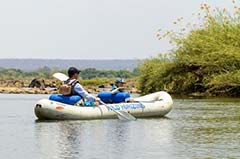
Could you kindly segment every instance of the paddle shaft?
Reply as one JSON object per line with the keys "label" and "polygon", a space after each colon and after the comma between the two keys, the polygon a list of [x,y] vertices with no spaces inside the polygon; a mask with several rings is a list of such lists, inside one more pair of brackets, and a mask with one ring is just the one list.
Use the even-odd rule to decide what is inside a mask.
{"label": "paddle shaft", "polygon": [[117,110],[116,110],[110,106],[109,106],[103,102],[101,100],[100,103],[104,105],[106,107],[110,109],[117,114],[119,119],[122,120],[120,119],[129,120],[136,120],[136,118],[130,114],[126,112],[121,111],[121,112]]}

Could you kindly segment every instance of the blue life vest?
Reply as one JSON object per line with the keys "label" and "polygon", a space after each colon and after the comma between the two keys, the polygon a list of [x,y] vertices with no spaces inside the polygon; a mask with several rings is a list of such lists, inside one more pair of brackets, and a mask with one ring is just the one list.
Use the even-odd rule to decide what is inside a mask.
{"label": "blue life vest", "polygon": [[55,101],[71,105],[77,104],[76,103],[81,100],[81,97],[78,95],[73,95],[67,96],[59,94],[54,94],[50,95],[49,99]]}
{"label": "blue life vest", "polygon": [[130,98],[130,93],[126,92],[121,92],[114,94],[113,94],[110,92],[100,92],[98,95],[99,98],[105,103],[117,103],[126,102],[124,101],[128,98]]}

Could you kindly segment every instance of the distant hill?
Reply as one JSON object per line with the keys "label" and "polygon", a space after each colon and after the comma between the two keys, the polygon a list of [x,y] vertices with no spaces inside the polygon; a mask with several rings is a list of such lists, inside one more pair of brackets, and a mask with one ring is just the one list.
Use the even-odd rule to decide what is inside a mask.
{"label": "distant hill", "polygon": [[118,70],[123,69],[132,70],[137,67],[137,66],[140,61],[138,60],[70,60],[50,59],[0,59],[0,68],[13,68],[20,69],[26,71],[31,71],[36,70],[45,66],[51,68],[66,69],[71,66],[72,66],[76,67],[80,69],[91,68],[101,69],[114,70]]}

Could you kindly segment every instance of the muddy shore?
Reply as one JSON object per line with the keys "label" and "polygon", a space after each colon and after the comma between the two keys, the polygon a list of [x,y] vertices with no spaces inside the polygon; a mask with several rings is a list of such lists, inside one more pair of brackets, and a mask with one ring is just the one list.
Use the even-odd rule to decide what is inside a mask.
{"label": "muddy shore", "polygon": [[[42,84],[35,83],[34,85],[28,84],[30,82],[21,82],[21,85],[19,85],[19,80],[17,83],[13,84],[12,85],[13,82],[10,83],[12,84],[7,84],[11,82],[7,81],[1,84],[0,82],[0,93],[7,94],[51,94],[58,93],[58,90],[59,84],[54,81],[50,81],[52,80],[48,81],[43,84],[41,83]],[[99,92],[106,91],[110,91],[111,87],[111,85],[109,84],[103,84],[99,85],[94,85],[96,86],[88,85],[83,85],[87,92],[94,94],[98,94]],[[128,82],[126,85],[126,91],[132,93],[138,93],[138,91],[134,84],[132,82]]]}
{"label": "muddy shore", "polygon": [[[43,90],[38,88],[34,88],[20,87],[0,87],[0,93],[5,94],[51,94],[58,93],[58,88],[47,88]],[[90,87],[85,87],[88,92],[94,94],[96,94],[102,91],[108,91],[111,89],[109,88],[104,88],[92,87],[88,86]],[[133,88],[125,90],[129,92],[132,93],[137,93],[137,89],[136,88]]]}
{"label": "muddy shore", "polygon": [[[9,94],[49,94],[58,93],[58,88],[61,84],[61,81],[59,84],[59,82],[55,80],[39,79],[33,79],[31,80],[0,80],[0,93]],[[89,93],[96,94],[103,91],[110,91],[111,87],[112,86],[108,83],[104,83],[96,85],[86,85],[86,82],[84,86],[84,87]],[[126,87],[126,91],[130,92],[131,93],[137,93],[138,91],[133,82],[133,80],[127,80]]]}
{"label": "muddy shore", "polygon": [[48,89],[46,89],[42,90],[38,88],[33,88],[21,87],[23,88],[15,87],[0,87],[0,93],[5,94],[50,94],[59,92],[56,90],[58,89],[52,89],[54,88]]}

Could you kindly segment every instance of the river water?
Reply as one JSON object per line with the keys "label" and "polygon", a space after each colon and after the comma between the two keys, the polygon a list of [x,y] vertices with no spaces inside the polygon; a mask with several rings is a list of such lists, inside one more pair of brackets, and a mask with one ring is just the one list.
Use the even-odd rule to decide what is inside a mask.
{"label": "river water", "polygon": [[126,122],[115,119],[111,120],[73,121],[51,121],[37,122],[33,112],[35,102],[42,98],[47,98],[47,95],[10,95],[0,94],[0,159],[57,159],[61,158],[66,159],[76,159],[80,158],[87,159],[96,159],[100,158],[113,159],[183,159],[224,158],[240,158],[240,99],[174,99],[174,109],[164,118],[139,119],[136,121]]}

